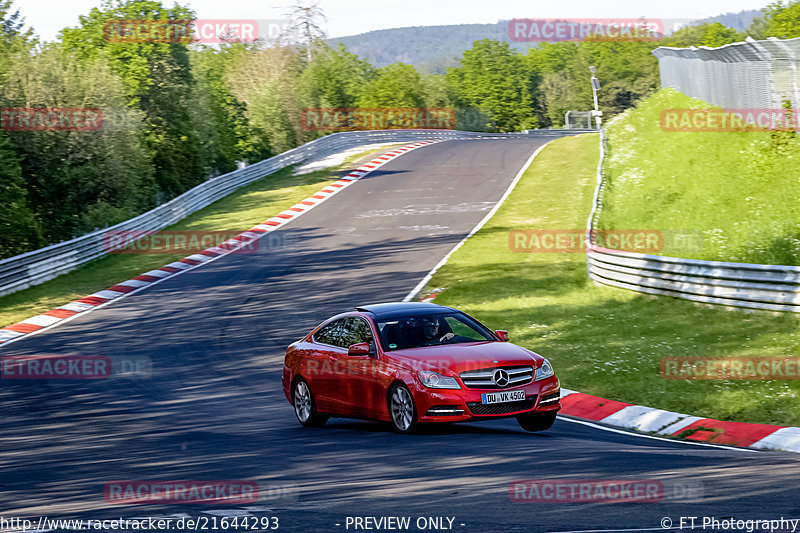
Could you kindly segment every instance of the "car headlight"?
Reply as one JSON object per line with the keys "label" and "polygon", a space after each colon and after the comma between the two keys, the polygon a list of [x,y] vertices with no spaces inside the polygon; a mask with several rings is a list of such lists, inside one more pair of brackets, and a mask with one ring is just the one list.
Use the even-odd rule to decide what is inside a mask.
{"label": "car headlight", "polygon": [[418,375],[420,382],[425,386],[429,388],[440,389],[460,389],[460,386],[454,377],[449,377],[430,371],[420,371]]}
{"label": "car headlight", "polygon": [[541,366],[542,367],[537,368],[535,376],[536,381],[540,380],[554,376],[554,370],[550,362],[545,358]]}

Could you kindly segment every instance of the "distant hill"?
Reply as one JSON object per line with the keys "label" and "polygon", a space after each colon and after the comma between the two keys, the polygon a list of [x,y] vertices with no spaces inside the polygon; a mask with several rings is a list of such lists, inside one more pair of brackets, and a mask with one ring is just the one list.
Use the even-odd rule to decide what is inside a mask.
{"label": "distant hill", "polygon": [[699,20],[694,23],[710,23],[719,22],[727,26],[735,29],[739,31],[743,31],[750,25],[754,18],[762,14],[760,10],[745,10],[737,13],[727,13],[706,19]]}
{"label": "distant hill", "polygon": [[[374,65],[381,67],[397,62],[412,64],[421,72],[443,74],[448,66],[456,66],[464,51],[471,48],[474,41],[488,38],[507,42],[516,50],[524,53],[538,43],[512,43],[508,37],[508,21],[500,21],[492,24],[472,24],[429,26],[419,26],[378,30],[356,35],[330,39],[329,44],[342,43],[351,51],[368,60]],[[719,22],[741,31],[745,29],[756,16],[761,15],[759,10],[750,10],[737,13],[728,13],[691,23]]]}
{"label": "distant hill", "polygon": [[488,38],[500,41],[507,41],[517,50],[524,52],[536,43],[511,43],[508,37],[508,21],[503,21],[492,24],[472,24],[429,26],[420,26],[379,30],[352,36],[330,39],[330,43],[344,43],[349,50],[368,60],[373,64],[380,67],[396,62],[410,63],[423,72],[436,73],[443,73],[448,66],[456,66],[464,50],[470,49],[474,41]]}

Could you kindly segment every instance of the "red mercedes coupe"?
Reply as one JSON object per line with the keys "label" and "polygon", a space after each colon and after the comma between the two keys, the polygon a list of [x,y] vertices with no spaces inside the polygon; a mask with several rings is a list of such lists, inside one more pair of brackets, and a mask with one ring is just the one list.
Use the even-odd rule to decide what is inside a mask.
{"label": "red mercedes coupe", "polygon": [[328,319],[303,338],[287,347],[282,379],[283,390],[302,426],[321,426],[331,417],[349,417],[388,421],[398,433],[412,433],[420,423],[459,422],[514,417],[526,431],[544,431],[553,424],[560,406],[560,384],[549,361],[536,353],[508,342],[508,332],[490,330],[478,321],[457,309],[433,304],[412,302],[369,305]]}

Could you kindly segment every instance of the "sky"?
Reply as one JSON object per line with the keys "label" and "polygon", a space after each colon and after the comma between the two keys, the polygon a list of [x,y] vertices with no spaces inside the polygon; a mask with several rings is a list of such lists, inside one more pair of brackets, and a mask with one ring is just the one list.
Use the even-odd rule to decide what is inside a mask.
{"label": "sky", "polygon": [[[327,19],[325,26],[329,37],[339,37],[388,28],[476,23],[489,23],[517,18],[609,18],[613,17],[638,18],[700,19],[725,13],[766,7],[770,0],[614,0],[608,3],[596,0],[387,0],[320,0],[320,6]],[[78,17],[88,13],[91,8],[100,6],[102,0],[14,0],[14,8],[18,9],[39,36],[48,41],[53,40],[62,28],[76,26],[79,22]],[[200,19],[254,19],[259,20],[284,18],[291,0],[181,0],[180,4],[192,8]],[[174,0],[162,0],[163,6],[172,6]]]}

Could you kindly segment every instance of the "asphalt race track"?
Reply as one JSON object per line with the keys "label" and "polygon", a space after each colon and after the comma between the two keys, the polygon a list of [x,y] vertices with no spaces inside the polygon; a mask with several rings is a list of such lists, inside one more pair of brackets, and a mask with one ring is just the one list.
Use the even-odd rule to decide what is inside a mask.
{"label": "asphalt race track", "polygon": [[[322,429],[301,429],[279,386],[284,349],[325,318],[359,304],[401,300],[492,208],[533,151],[549,139],[447,141],[418,149],[392,161],[269,236],[274,245],[257,253],[231,254],[48,331],[0,348],[0,355],[64,354],[148,357],[153,366],[150,377],[70,381],[0,380],[0,516],[100,519],[177,515],[206,516],[239,515],[278,516],[281,531],[355,531],[347,516],[408,516],[415,532],[418,517],[451,517],[453,531],[476,532],[609,530],[661,530],[662,519],[669,516],[677,529],[680,516],[756,519],[800,518],[800,459],[789,453],[744,451],[650,439],[560,420],[545,434],[527,434],[512,420],[434,428],[412,436],[395,436],[385,424],[335,419]],[[258,480],[269,496],[256,504],[235,506],[215,504],[115,505],[103,499],[104,483],[115,480]],[[564,478],[576,479],[659,480],[672,491],[663,501],[646,503],[515,503],[508,495],[513,480]]]}

